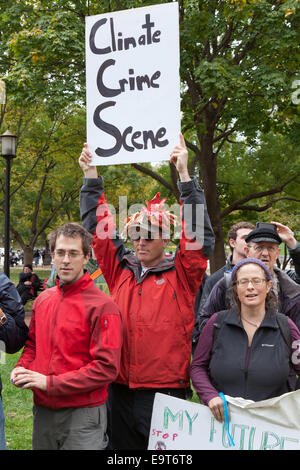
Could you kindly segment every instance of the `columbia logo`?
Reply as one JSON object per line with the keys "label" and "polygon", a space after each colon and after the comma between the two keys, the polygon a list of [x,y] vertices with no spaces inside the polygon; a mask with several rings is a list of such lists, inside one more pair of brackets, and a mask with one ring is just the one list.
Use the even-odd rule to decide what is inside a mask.
{"label": "columbia logo", "polygon": [[162,279],[155,280],[156,284],[159,285],[163,284],[165,282],[164,278],[160,278]]}
{"label": "columbia logo", "polygon": [[262,347],[274,347],[274,344],[264,344],[263,342]]}

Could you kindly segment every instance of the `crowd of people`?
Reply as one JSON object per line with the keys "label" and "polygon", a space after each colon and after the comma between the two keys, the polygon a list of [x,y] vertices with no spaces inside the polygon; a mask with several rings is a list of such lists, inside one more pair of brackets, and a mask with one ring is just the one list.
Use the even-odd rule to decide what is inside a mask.
{"label": "crowd of people", "polygon": [[[40,249],[36,247],[33,251],[33,262],[35,266],[49,265],[49,251],[45,248]],[[17,249],[11,248],[9,252],[9,262],[10,266],[14,267],[15,266],[19,266],[24,264],[24,250]],[[2,248],[0,252],[0,263],[4,264],[4,249]]]}
{"label": "crowd of people", "polygon": [[[218,421],[224,421],[223,400],[219,393],[258,401],[277,396],[297,389],[300,366],[291,361],[293,341],[300,339],[300,246],[289,227],[277,222],[261,223],[240,222],[229,229],[228,240],[231,253],[224,267],[210,276],[207,272],[208,262],[214,248],[214,234],[207,210],[203,192],[197,180],[188,174],[188,154],[183,136],[171,154],[169,162],[175,165],[179,177],[178,186],[181,204],[181,232],[179,245],[174,256],[164,256],[169,240],[168,230],[176,223],[174,217],[164,206],[159,193],[138,212],[129,217],[121,237],[116,230],[105,197],[103,180],[91,162],[91,154],[86,143],[78,160],[84,176],[80,197],[81,224],[69,223],[52,231],[49,240],[55,274],[51,284],[38,295],[33,305],[29,332],[24,321],[23,302],[10,280],[0,272],[0,339],[6,344],[6,352],[11,353],[25,346],[18,363],[11,373],[12,384],[23,389],[32,389],[34,398],[33,449],[88,449],[147,450],[153,405],[156,391],[185,400],[191,396],[191,382],[202,403],[208,406]],[[91,249],[110,291],[109,297],[95,286],[91,274],[86,268],[90,258]],[[286,244],[293,263],[293,269],[285,271],[276,266],[282,242]],[[30,265],[23,274],[24,292],[33,291],[33,274]],[[0,447],[5,449],[4,414],[1,404],[0,411]],[[126,236],[133,242],[134,252],[125,247]],[[196,205],[203,207],[203,217],[197,217]]]}

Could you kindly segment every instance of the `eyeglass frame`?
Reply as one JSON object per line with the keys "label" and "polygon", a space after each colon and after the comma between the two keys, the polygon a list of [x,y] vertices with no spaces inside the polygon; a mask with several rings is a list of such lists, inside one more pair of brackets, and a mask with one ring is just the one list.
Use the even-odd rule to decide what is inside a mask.
{"label": "eyeglass frame", "polygon": [[[263,282],[269,282],[267,279],[263,278],[255,278],[251,279],[243,278],[241,280],[237,280],[236,279],[235,284],[243,287],[248,287],[249,283],[253,284],[251,285],[253,286],[257,286],[262,285]],[[243,282],[244,281],[246,282]]]}
{"label": "eyeglass frame", "polygon": [[[73,251],[73,254],[71,249],[70,251],[64,250],[60,250],[60,249],[58,250],[54,250],[53,254],[59,258],[64,259],[66,255],[67,255],[69,259],[76,259],[85,254],[82,252]],[[60,252],[62,253],[59,253]]]}
{"label": "eyeglass frame", "polygon": [[150,228],[148,230],[144,228],[137,226],[133,227],[128,229],[128,236],[132,242],[136,241],[137,242],[142,238],[147,242],[151,242],[151,241],[159,239],[161,237],[162,231],[160,227],[155,227],[155,229],[154,230]]}
{"label": "eyeglass frame", "polygon": [[248,248],[253,248],[255,252],[260,252],[260,253],[264,251],[265,248],[268,252],[268,253],[272,253],[272,254],[276,252],[279,247],[269,246],[257,244],[255,246],[252,242],[252,244],[247,244]]}

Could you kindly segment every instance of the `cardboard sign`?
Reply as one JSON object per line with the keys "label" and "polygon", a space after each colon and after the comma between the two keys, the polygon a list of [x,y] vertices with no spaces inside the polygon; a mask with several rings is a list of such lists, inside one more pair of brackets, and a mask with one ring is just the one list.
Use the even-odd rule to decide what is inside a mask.
{"label": "cardboard sign", "polygon": [[156,394],[154,403],[148,447],[149,450],[281,450],[300,449],[300,419],[295,417],[298,412],[300,404],[300,391],[289,393],[277,398],[258,402],[249,401],[238,398],[226,397],[229,403],[231,418],[229,429],[230,434],[234,442],[234,446],[231,445],[226,430],[226,426],[216,421],[208,407],[162,394]]}
{"label": "cardboard sign", "polygon": [[93,156],[93,165],[101,165],[140,162],[150,162],[168,160],[172,149],[179,143],[180,121],[179,39],[178,15],[178,3],[170,3],[86,17],[86,77],[87,99],[87,141]]}

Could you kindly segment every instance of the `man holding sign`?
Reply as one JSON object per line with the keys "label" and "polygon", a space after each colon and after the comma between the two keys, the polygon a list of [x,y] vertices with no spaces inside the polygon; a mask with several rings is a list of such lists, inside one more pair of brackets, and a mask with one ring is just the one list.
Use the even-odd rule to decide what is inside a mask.
{"label": "man holding sign", "polygon": [[181,194],[182,231],[180,237],[180,243],[174,258],[164,257],[164,250],[169,242],[165,226],[174,222],[172,215],[163,208],[164,201],[159,201],[159,194],[151,201],[147,201],[147,207],[129,218],[126,229],[133,242],[136,255],[125,248],[123,240],[118,235],[105,199],[102,178],[98,178],[96,167],[90,165],[92,158],[86,143],[78,160],[85,176],[80,199],[82,223],[93,236],[93,246],[96,258],[102,270],[112,296],[120,309],[123,321],[124,333],[120,373],[112,388],[112,445],[114,449],[122,450],[147,449],[154,396],[157,391],[181,398],[185,398],[189,383],[189,367],[191,355],[191,340],[194,323],[193,305],[196,294],[206,269],[208,258],[214,247],[214,235],[207,212],[203,191],[195,178],[190,178],[187,167],[188,154],[183,137],[180,134],[180,144],[175,147],[169,160],[175,165],[179,175],[178,187]]}

